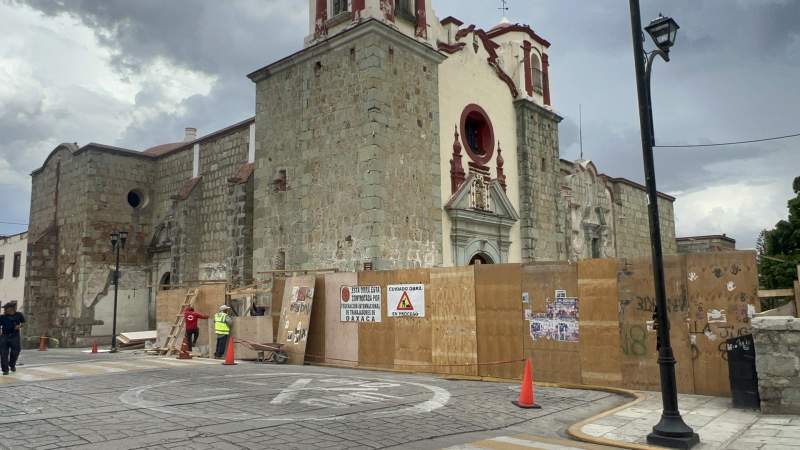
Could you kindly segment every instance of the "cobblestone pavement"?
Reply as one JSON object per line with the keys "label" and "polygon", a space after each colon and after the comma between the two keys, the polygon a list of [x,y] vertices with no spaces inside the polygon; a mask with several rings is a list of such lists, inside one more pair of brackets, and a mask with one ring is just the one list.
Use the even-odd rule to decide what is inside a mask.
{"label": "cobblestone pavement", "polygon": [[[700,436],[701,444],[693,448],[697,450],[715,450],[719,449],[742,450],[800,450],[800,416],[761,415],[757,410],[732,409],[731,398],[723,398],[693,395],[680,395],[679,404],[683,418]],[[648,392],[646,400],[585,425],[580,429],[584,434],[607,439],[643,444],[646,440],[646,436],[658,421],[662,410],[660,393]]]}
{"label": "cobblestone pavement", "polygon": [[[566,426],[621,404],[626,399],[608,393],[543,387],[537,390],[537,400],[543,410],[522,410],[509,403],[516,395],[513,385],[498,383],[445,380],[439,377],[304,366],[279,366],[244,363],[234,366],[222,366],[219,362],[195,359],[189,362],[137,355],[114,356],[108,361],[64,358],[64,362],[40,362],[37,355],[28,354],[13,380],[0,385],[0,447],[12,449],[88,448],[95,449],[153,449],[176,448],[212,449],[267,448],[294,449],[364,449],[387,448],[436,449],[520,433],[564,439]],[[128,370],[93,372],[90,366],[129,365]],[[36,368],[48,367],[48,379],[32,379]],[[47,358],[56,359],[54,350]]]}

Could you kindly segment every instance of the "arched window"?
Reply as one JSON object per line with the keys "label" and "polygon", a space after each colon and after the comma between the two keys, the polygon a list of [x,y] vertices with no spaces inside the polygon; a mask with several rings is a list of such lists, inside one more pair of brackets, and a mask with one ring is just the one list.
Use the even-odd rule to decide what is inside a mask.
{"label": "arched window", "polygon": [[494,263],[491,257],[483,253],[476,253],[470,260],[469,265],[495,264]]}
{"label": "arched window", "polygon": [[416,20],[415,0],[395,0],[395,15],[406,19],[412,21]]}
{"label": "arched window", "polygon": [[350,10],[348,4],[349,0],[332,0],[332,16],[330,17],[335,17],[340,14],[346,13]]}
{"label": "arched window", "polygon": [[162,275],[162,276],[159,282],[159,289],[162,290],[166,290],[170,289],[171,279],[171,272],[167,272]]}
{"label": "arched window", "polygon": [[544,91],[543,88],[543,75],[541,62],[538,56],[535,52],[531,52],[531,61],[532,73],[533,87],[534,91],[542,95]]}

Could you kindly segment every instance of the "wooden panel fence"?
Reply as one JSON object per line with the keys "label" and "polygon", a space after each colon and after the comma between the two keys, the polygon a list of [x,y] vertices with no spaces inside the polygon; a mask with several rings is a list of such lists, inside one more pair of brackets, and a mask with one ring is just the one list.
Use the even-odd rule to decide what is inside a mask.
{"label": "wooden panel fence", "polygon": [[[346,366],[483,377],[520,378],[524,359],[532,358],[537,381],[614,386],[656,390],[659,386],[655,330],[653,324],[655,305],[650,258],[619,260],[589,260],[576,263],[554,262],[332,274],[294,279],[277,279],[273,286],[273,314],[284,312],[275,329],[282,340],[308,326],[307,348],[302,338],[291,350],[294,363],[305,349],[307,361]],[[713,395],[730,395],[724,339],[750,333],[749,319],[759,310],[755,253],[742,251],[669,256],[664,260],[670,334],[677,365],[677,379],[680,392]],[[340,320],[340,287],[351,286],[381,286],[381,323],[345,323]],[[425,310],[424,317],[389,317],[390,304],[386,287],[397,284],[424,284]],[[291,307],[294,286],[315,287],[311,313],[301,318]],[[157,297],[157,316],[160,321],[174,312],[173,304],[183,297],[180,291],[166,291]],[[221,303],[222,295],[210,291],[200,296],[203,310]]]}

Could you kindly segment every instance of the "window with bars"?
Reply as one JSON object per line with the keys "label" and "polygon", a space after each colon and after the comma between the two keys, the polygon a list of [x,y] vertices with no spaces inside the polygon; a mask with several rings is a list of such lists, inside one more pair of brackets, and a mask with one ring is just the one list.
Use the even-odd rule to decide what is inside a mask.
{"label": "window with bars", "polygon": [[13,263],[12,276],[17,279],[20,275],[21,265],[21,252],[15,252],[13,256]]}
{"label": "window with bars", "polygon": [[349,6],[348,4],[349,0],[332,0],[332,17],[345,13],[349,11]]}

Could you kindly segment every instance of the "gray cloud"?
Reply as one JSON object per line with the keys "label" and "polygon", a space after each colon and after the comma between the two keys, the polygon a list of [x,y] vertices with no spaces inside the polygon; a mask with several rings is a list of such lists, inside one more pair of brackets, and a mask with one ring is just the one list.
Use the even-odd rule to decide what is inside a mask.
{"label": "gray cloud", "polygon": [[[181,138],[180,129],[195,125],[202,132],[211,132],[254,114],[254,90],[245,73],[301,48],[307,25],[305,0],[174,1],[150,0],[0,0],[11,5],[33,7],[47,20],[67,16],[76,18],[92,30],[99,43],[111,51],[113,67],[121,78],[136,76],[162,58],[182,68],[217,77],[209,93],[184,98],[175,110],[131,121],[110,143],[140,149]],[[678,0],[667,2],[642,0],[643,23],[660,12],[675,17],[681,28],[671,63],[656,62],[653,90],[657,140],[663,144],[701,143],[784,134],[797,131],[800,99],[800,34],[795,22],[800,15],[800,2],[791,0]],[[551,79],[555,109],[565,117],[560,129],[562,157],[577,158],[577,104],[583,105],[584,154],[610,175],[643,180],[627,2],[571,0],[511,0],[510,19],[529,24],[551,42]],[[786,184],[787,190],[773,189],[764,202],[771,204],[771,211],[783,211],[792,177],[800,175],[796,157],[800,140],[713,149],[657,149],[659,189],[686,195],[726,185],[747,184],[758,187]],[[0,109],[0,156],[27,170],[41,162],[41,151],[33,152],[26,163],[9,149],[79,139],[78,124],[64,125],[80,118],[51,111],[43,116],[34,93]],[[440,18],[451,15],[487,29],[500,20],[496,2],[484,0],[432,0]],[[725,224],[744,246],[751,246],[758,229],[772,225],[776,217],[768,216],[756,224]],[[161,85],[145,83],[135,97],[135,108],[149,108],[163,96]],[[731,198],[708,197],[708,212],[732,202]],[[714,221],[703,217],[686,230],[699,232]],[[35,63],[45,68],[48,55],[38,55]],[[88,93],[84,101],[89,102],[97,93]]]}

